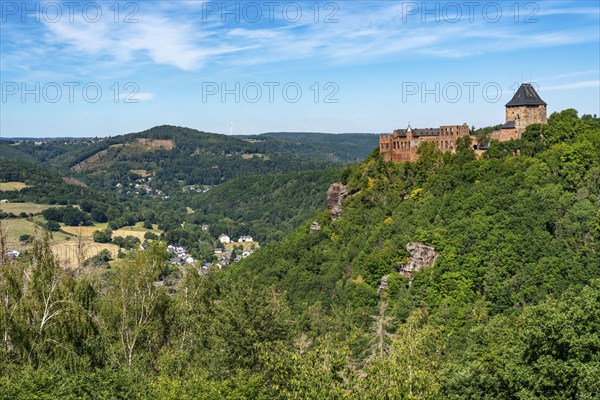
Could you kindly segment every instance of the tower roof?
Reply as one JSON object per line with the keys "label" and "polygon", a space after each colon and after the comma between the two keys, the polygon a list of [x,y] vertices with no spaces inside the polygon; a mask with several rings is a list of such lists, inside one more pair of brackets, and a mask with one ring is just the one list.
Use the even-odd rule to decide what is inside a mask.
{"label": "tower roof", "polygon": [[523,83],[518,89],[513,97],[506,105],[506,107],[527,106],[531,106],[548,105],[540,97],[532,85],[528,83]]}

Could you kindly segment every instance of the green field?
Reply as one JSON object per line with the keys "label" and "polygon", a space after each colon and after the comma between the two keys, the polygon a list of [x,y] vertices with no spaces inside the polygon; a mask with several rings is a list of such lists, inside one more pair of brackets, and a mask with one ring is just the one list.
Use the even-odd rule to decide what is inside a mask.
{"label": "green field", "polygon": [[[36,224],[36,223],[23,218],[18,219],[7,219],[1,220],[2,226],[6,228],[7,235],[9,243],[15,244],[18,243],[20,236],[25,234],[34,235],[36,230],[41,233],[44,230]],[[63,241],[70,236],[60,232],[53,232],[52,235],[53,236],[52,243],[57,243]]]}
{"label": "green field", "polygon": [[27,187],[29,186],[22,182],[0,182],[0,191],[7,191],[20,190]]}
{"label": "green field", "polygon": [[16,215],[20,214],[22,212],[35,214],[39,214],[44,210],[53,207],[62,207],[57,205],[41,204],[37,204],[29,202],[23,203],[4,203],[0,204],[0,210],[1,210],[7,213],[12,213]]}
{"label": "green field", "polygon": [[[39,216],[32,221],[23,218],[15,219],[8,219],[0,220],[3,228],[6,228],[8,247],[10,250],[15,249],[22,251],[28,249],[31,245],[21,245],[19,240],[20,236],[26,234],[33,235],[42,233],[43,229],[38,226],[34,221],[44,222],[44,219]],[[52,251],[59,261],[62,266],[71,268],[76,266],[77,239],[70,235],[63,232],[52,232],[51,247]],[[108,250],[115,259],[119,249],[117,245],[94,243],[90,237],[85,237],[85,258],[94,256],[104,249]],[[106,228],[106,224],[98,224],[105,226],[97,227],[82,227],[95,230]],[[76,230],[80,227],[66,227],[70,232],[71,228]]]}
{"label": "green field", "polygon": [[236,242],[232,242],[230,243],[221,245],[227,250],[233,250],[235,246],[236,247],[243,247],[244,250],[251,250],[254,246],[254,249],[259,249],[260,247],[259,243],[257,242],[241,242],[243,243]]}
{"label": "green field", "polygon": [[[143,227],[143,223],[139,222],[134,226],[126,226],[113,231],[113,237],[120,236],[124,237],[129,235],[137,237],[142,241],[144,241],[144,234],[149,231],[159,235],[163,232],[158,230],[156,225],[153,226],[154,229],[150,230]],[[61,226],[62,230],[68,233],[76,236],[81,232],[82,237],[91,237],[95,231],[107,229],[107,223],[97,223],[92,226],[75,227],[67,226]]]}
{"label": "green field", "polygon": [[35,230],[36,224],[25,219],[7,219],[1,221],[3,227],[6,227],[7,234],[9,243],[12,242],[18,242],[20,236],[26,234],[33,234]]}

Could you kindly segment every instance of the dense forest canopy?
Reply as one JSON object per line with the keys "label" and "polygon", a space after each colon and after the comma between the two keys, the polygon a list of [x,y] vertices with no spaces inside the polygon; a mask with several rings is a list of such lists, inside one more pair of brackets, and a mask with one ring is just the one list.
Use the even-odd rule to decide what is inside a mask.
{"label": "dense forest canopy", "polygon": [[[347,167],[339,176],[347,191],[339,220],[322,208],[281,241],[273,242],[236,265],[202,274],[195,267],[166,268],[166,243],[155,240],[147,250],[132,251],[112,268],[92,276],[67,272],[54,261],[46,238],[39,238],[26,258],[2,259],[0,323],[0,398],[15,399],[46,398],[265,399],[282,398],[433,399],[464,398],[591,399],[600,397],[600,131],[600,121],[570,109],[551,115],[547,125],[529,125],[521,140],[492,144],[482,158],[477,160],[468,140],[458,140],[456,154],[444,153],[422,144],[418,163],[383,163],[377,149],[359,165]],[[433,265],[406,276],[398,272],[410,259],[408,243],[424,243],[440,253]],[[265,176],[256,185],[276,185],[277,178]],[[179,275],[176,287],[161,284],[173,274]],[[240,184],[240,190],[254,192],[260,201],[261,192]],[[309,228],[317,220],[320,230]]]}

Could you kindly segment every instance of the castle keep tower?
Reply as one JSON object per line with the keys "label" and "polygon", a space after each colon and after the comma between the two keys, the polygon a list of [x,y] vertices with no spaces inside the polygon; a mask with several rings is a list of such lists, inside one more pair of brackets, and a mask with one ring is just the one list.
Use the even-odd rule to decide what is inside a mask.
{"label": "castle keep tower", "polygon": [[508,140],[520,138],[522,133],[528,125],[537,123],[542,124],[547,124],[547,104],[540,97],[531,84],[525,82],[519,88],[511,100],[506,105],[506,122],[502,129],[503,131],[507,129],[514,131],[514,136],[502,139]]}

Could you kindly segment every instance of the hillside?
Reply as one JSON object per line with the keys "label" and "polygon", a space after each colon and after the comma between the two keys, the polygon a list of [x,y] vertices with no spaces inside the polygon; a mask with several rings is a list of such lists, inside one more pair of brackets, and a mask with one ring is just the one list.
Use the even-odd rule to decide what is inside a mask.
{"label": "hillside", "polygon": [[[293,312],[316,341],[324,335],[334,335],[360,364],[374,356],[376,360],[366,372],[375,375],[369,379],[387,381],[394,372],[406,351],[415,352],[415,367],[424,374],[414,380],[424,398],[515,398],[520,393],[529,393],[535,398],[595,397],[600,388],[589,380],[600,372],[600,350],[592,332],[600,326],[599,307],[593,305],[586,317],[564,320],[600,298],[600,120],[588,117],[579,120],[574,109],[551,115],[548,126],[533,125],[518,142],[494,143],[483,159],[477,160],[466,146],[453,155],[439,153],[433,148],[421,147],[422,158],[415,164],[382,163],[377,152],[343,178],[348,196],[344,199],[342,217],[332,222],[329,213],[315,216],[323,230],[312,233],[309,221],[280,243],[272,244],[229,273],[254,275],[263,285],[273,285],[287,294]],[[422,243],[435,248],[439,255],[433,266],[420,271],[410,272],[411,253],[407,250],[408,243]],[[399,387],[380,391],[390,398],[401,398],[403,391]],[[570,369],[565,379],[553,380],[568,364]],[[535,333],[550,330],[557,336],[543,337]],[[410,349],[410,344],[396,341],[402,337],[420,347]],[[521,371],[528,379],[506,373],[511,370]],[[420,338],[413,337],[406,329],[415,329]],[[543,315],[553,322],[540,320],[534,315]],[[574,343],[578,334],[583,343]],[[565,346],[558,354],[555,346]],[[582,300],[578,292],[590,297]],[[570,303],[581,300],[588,305]]]}
{"label": "hillside", "polygon": [[332,166],[318,171],[307,171],[282,175],[268,174],[236,178],[217,186],[207,192],[188,197],[187,203],[202,220],[210,225],[210,230],[216,238],[220,233],[226,233],[231,236],[250,234],[260,242],[278,240],[302,223],[316,211],[325,206],[326,202],[323,194],[332,182],[339,179],[343,167]]}
{"label": "hillside", "polygon": [[179,181],[186,185],[215,185],[236,177],[260,174],[279,174],[320,169],[331,163],[345,163],[358,161],[366,156],[377,144],[377,138],[373,135],[277,134],[237,137],[210,133],[174,126],[158,126],[145,131],[106,138],[59,140],[22,141],[14,144],[2,144],[4,151],[0,157],[6,159],[34,160],[61,170],[66,174],[70,174],[97,189],[110,190],[117,184],[129,181],[132,174],[152,175],[155,180],[168,186],[174,181]]}
{"label": "hillside", "polygon": [[284,141],[289,143],[296,148],[295,153],[306,156],[317,156],[320,158],[336,162],[357,162],[363,160],[371,151],[379,145],[379,135],[362,133],[329,134],[325,133],[299,132],[273,132],[269,133],[264,133],[255,137],[262,139],[266,137],[273,138],[279,141]]}
{"label": "hillside", "polygon": [[35,159],[29,155],[10,145],[0,140],[0,159],[6,160],[19,161],[24,161],[35,162]]}
{"label": "hillside", "polygon": [[[308,135],[300,134],[294,142],[288,134],[283,140],[268,136],[241,137],[213,134],[182,127],[158,126],[145,131],[106,138],[69,138],[0,141],[3,150],[0,154],[0,181],[15,181],[27,186],[24,190],[7,191],[3,198],[12,202],[31,202],[43,204],[76,205],[84,204],[88,214],[87,223],[106,224],[115,229],[143,222],[159,225],[169,241],[186,245],[195,256],[204,260],[212,260],[212,245],[201,245],[199,240],[214,243],[221,232],[233,235],[251,235],[262,243],[280,238],[298,225],[325,202],[320,193],[339,176],[343,163],[350,161],[342,153],[332,154],[345,135],[325,135],[314,144]],[[368,155],[377,144],[366,142],[361,154]],[[354,135],[348,135],[348,140],[355,148],[363,142],[355,140]],[[210,224],[210,237],[200,229]]]}
{"label": "hillside", "polygon": [[[64,275],[47,255],[47,247],[39,243],[31,264],[25,259],[8,263],[2,274],[5,305],[0,333],[10,345],[0,348],[1,365],[0,394],[7,398],[29,398],[40,392],[54,398],[69,393],[100,398],[219,398],[438,399],[489,398],[590,399],[599,397],[600,347],[597,334],[600,328],[600,121],[569,110],[551,115],[548,126],[530,125],[521,140],[493,144],[480,160],[464,142],[453,155],[425,145],[416,164],[383,163],[376,149],[363,163],[344,172],[341,179],[346,186],[340,219],[332,220],[329,210],[320,211],[280,242],[268,245],[240,263],[205,275],[191,268],[163,269],[164,249],[157,241],[147,251],[134,252],[96,279]],[[52,306],[57,319],[40,329],[46,296],[51,288],[59,288]],[[20,290],[24,270],[31,276],[31,290]],[[428,250],[437,252],[432,265],[425,265]],[[180,276],[177,286],[165,286],[169,276]],[[315,219],[321,229],[308,229]]]}

